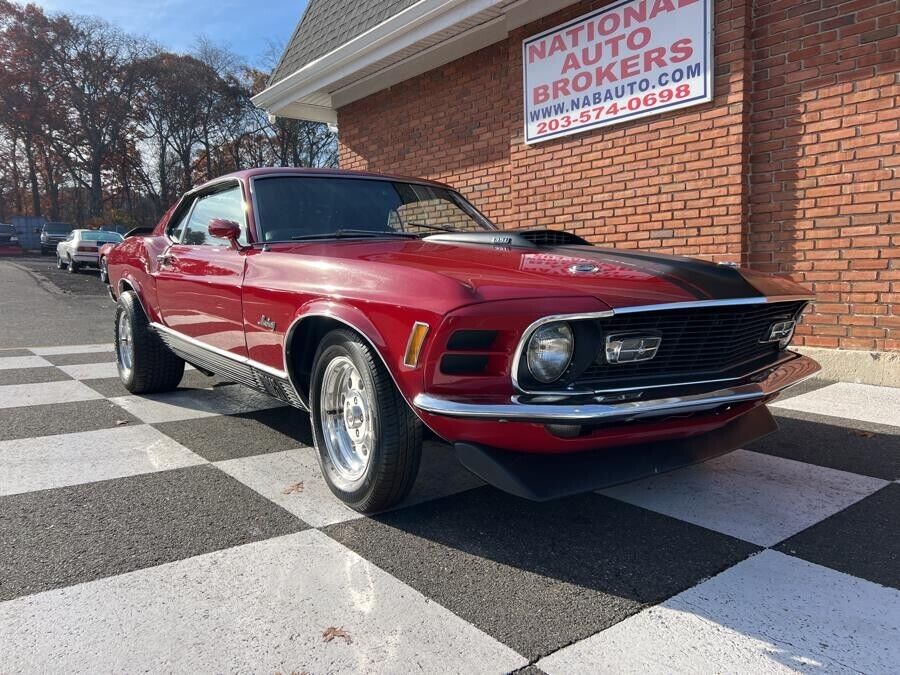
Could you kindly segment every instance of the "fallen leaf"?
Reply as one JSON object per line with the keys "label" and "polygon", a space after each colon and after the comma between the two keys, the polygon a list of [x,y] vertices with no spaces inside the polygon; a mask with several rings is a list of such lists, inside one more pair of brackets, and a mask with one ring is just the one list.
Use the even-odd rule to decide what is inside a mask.
{"label": "fallen leaf", "polygon": [[323,634],[323,642],[330,642],[336,638],[341,638],[348,644],[352,644],[352,639],[348,633],[342,627],[338,628],[333,626],[326,629]]}
{"label": "fallen leaf", "polygon": [[294,494],[303,492],[304,488],[304,484],[302,481],[291,485],[282,491],[284,495]]}
{"label": "fallen leaf", "polygon": [[853,433],[858,436],[866,438],[870,438],[876,435],[872,432],[861,430],[853,430]]}

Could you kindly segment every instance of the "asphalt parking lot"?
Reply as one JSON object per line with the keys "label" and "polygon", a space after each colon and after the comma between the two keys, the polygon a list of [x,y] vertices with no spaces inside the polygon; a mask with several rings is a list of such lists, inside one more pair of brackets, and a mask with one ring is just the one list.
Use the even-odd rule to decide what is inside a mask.
{"label": "asphalt parking lot", "polygon": [[405,505],[374,518],[360,517],[332,498],[319,474],[303,414],[237,385],[188,370],[178,392],[134,397],[118,384],[111,343],[113,306],[95,274],[57,271],[51,257],[14,260],[0,259],[0,672],[10,672],[436,672],[898,672],[900,651],[900,389],[816,380],[805,384],[773,405],[781,430],[751,446],[704,464],[597,493],[541,504],[522,501],[484,485],[455,463],[443,443],[428,442],[417,486]]}

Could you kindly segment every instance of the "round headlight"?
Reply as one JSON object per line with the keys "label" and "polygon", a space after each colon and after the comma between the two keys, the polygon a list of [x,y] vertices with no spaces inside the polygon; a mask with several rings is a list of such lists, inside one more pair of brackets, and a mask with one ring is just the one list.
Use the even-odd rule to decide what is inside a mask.
{"label": "round headlight", "polygon": [[569,364],[574,350],[573,332],[569,324],[564,322],[557,322],[542,326],[535,331],[529,340],[526,352],[528,369],[532,376],[538,381],[545,384],[553,382],[562,376]]}

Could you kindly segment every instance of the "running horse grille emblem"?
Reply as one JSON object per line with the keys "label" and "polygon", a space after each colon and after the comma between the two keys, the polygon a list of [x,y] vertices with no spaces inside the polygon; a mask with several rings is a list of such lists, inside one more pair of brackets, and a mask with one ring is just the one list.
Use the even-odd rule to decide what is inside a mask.
{"label": "running horse grille emblem", "polygon": [[262,315],[257,323],[261,327],[268,330],[273,331],[276,329],[276,322],[267,316],[266,315]]}
{"label": "running horse grille emblem", "polygon": [[639,362],[653,359],[656,355],[661,344],[661,337],[651,335],[639,336],[621,335],[607,335],[605,347],[605,354],[607,362],[614,364]]}

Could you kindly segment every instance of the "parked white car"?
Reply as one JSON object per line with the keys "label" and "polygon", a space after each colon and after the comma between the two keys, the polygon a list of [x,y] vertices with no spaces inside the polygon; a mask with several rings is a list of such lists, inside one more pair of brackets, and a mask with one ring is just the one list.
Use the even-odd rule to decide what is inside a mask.
{"label": "parked white car", "polygon": [[82,266],[99,267],[99,250],[105,243],[117,243],[123,240],[122,234],[100,230],[77,229],[70,232],[66,239],[57,245],[57,269],[67,268],[70,273],[77,273]]}

